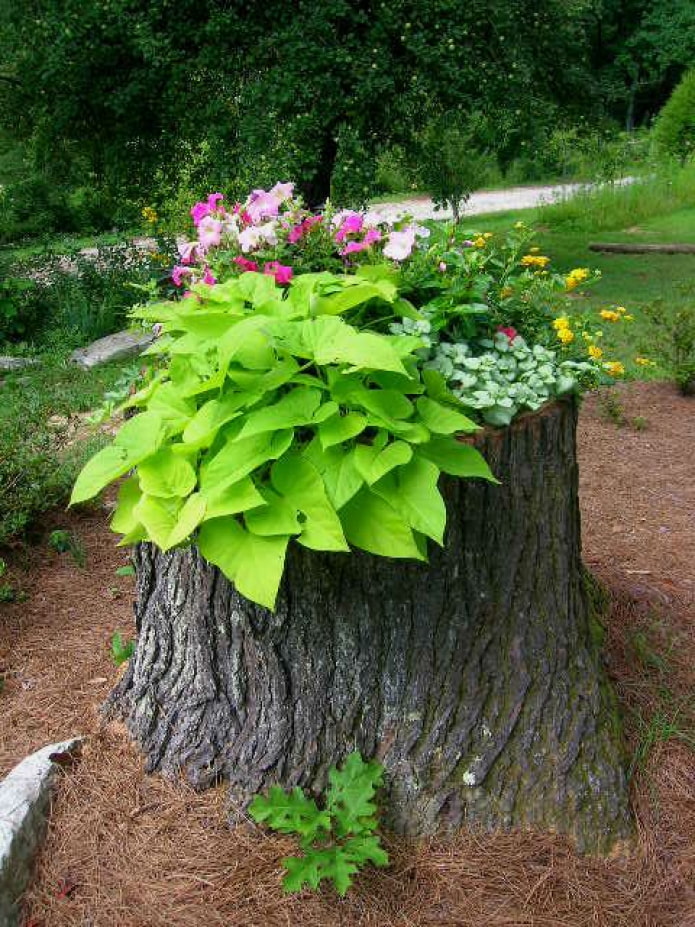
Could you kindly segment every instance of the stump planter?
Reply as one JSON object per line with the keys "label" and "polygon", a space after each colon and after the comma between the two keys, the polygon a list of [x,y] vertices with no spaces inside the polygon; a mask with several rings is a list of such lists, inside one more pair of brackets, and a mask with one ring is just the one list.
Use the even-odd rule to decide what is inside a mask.
{"label": "stump planter", "polygon": [[321,554],[292,543],[275,613],[241,598],[229,581],[192,548],[162,553],[149,544],[136,549],[138,648],[110,701],[145,754],[148,770],[183,776],[197,788],[227,779],[236,809],[269,785],[300,786],[317,793],[325,787],[328,769],[355,748],[385,764],[386,788],[382,801],[385,823],[398,832],[419,836],[466,827],[485,829],[531,828],[568,834],[586,852],[608,851],[631,832],[617,708],[602,665],[586,577],[581,564],[576,451],[576,405],[562,401],[522,417],[504,430],[486,429],[474,439],[502,484],[442,478],[448,521],[444,548],[430,544],[430,563],[382,558],[357,551],[347,554]]}

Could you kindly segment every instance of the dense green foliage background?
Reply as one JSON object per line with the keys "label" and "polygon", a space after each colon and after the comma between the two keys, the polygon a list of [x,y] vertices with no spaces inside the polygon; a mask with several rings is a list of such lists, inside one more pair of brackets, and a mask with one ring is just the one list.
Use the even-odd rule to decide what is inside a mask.
{"label": "dense green foliage background", "polygon": [[374,191],[382,162],[397,153],[408,176],[414,175],[423,132],[449,115],[473,119],[479,148],[493,153],[501,169],[522,180],[554,169],[553,148],[577,141],[577,127],[586,132],[642,125],[652,119],[695,56],[695,0],[356,0],[301,0],[243,4],[209,0],[162,0],[148,5],[137,0],[25,0],[21,4],[0,0],[0,69],[0,183],[11,183],[0,204],[0,214],[23,234],[42,229],[101,229],[134,221],[143,202],[186,203],[201,190],[221,186],[234,192],[288,178],[300,179],[309,203],[319,203],[330,193],[339,201],[358,201]]}

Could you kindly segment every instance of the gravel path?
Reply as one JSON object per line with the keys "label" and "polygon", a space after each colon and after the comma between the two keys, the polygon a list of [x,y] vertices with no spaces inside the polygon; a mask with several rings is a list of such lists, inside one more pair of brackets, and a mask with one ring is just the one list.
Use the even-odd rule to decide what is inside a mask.
{"label": "gravel path", "polygon": [[[483,191],[472,194],[465,208],[466,216],[531,208],[546,203],[551,203],[571,196],[590,185],[577,183],[517,187],[493,191]],[[417,220],[432,219],[452,219],[451,209],[435,211],[432,200],[423,197],[394,203],[379,204],[373,208],[390,220],[407,215]],[[621,185],[632,182],[632,178],[627,177],[616,182]]]}

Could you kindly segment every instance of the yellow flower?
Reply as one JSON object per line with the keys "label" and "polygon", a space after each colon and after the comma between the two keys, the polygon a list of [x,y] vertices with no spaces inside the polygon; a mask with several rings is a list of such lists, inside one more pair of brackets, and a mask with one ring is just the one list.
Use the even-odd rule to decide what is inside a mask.
{"label": "yellow flower", "polygon": [[588,353],[591,358],[598,360],[603,356],[603,350],[599,347],[595,345],[591,345],[588,349]]}
{"label": "yellow flower", "polygon": [[528,254],[521,258],[521,265],[527,267],[536,267],[542,269],[550,262],[550,258],[544,255],[532,254]]}
{"label": "yellow flower", "polygon": [[153,207],[147,206],[142,209],[141,214],[142,216],[148,224],[155,224],[158,220],[158,215],[156,211]]}
{"label": "yellow flower", "polygon": [[569,328],[570,324],[569,318],[565,316],[560,316],[553,320],[552,324],[556,331],[560,331]]}
{"label": "yellow flower", "polygon": [[508,298],[513,295],[513,289],[509,286],[504,286],[500,292],[500,299],[504,299]]}
{"label": "yellow flower", "polygon": [[473,240],[474,247],[483,248],[486,246],[486,241],[484,237],[480,236]]}
{"label": "yellow flower", "polygon": [[612,361],[604,364],[604,368],[610,376],[619,376],[625,373],[625,369],[623,364],[617,361]]}
{"label": "yellow flower", "polygon": [[540,248],[538,246],[534,246],[529,249],[530,254],[536,254],[540,252]]}
{"label": "yellow flower", "polygon": [[524,223],[520,221],[517,221],[514,226],[514,228],[520,230],[525,228],[526,227]]}
{"label": "yellow flower", "polygon": [[625,307],[619,306],[617,306],[615,310],[617,312],[624,315],[627,311]]}
{"label": "yellow flower", "polygon": [[557,336],[562,344],[569,344],[574,340],[575,336],[573,332],[568,328],[562,328],[557,330]]}
{"label": "yellow flower", "polygon": [[626,314],[622,316],[623,320],[629,322],[634,321],[634,317],[630,314]]}
{"label": "yellow flower", "polygon": [[621,320],[621,315],[617,311],[609,310],[600,310],[600,316],[605,320],[611,322],[617,322]]}
{"label": "yellow flower", "polygon": [[489,232],[485,232],[483,235],[483,237],[487,240],[493,237],[493,233]]}
{"label": "yellow flower", "polygon": [[566,289],[571,290],[575,288],[590,276],[588,268],[575,268],[566,276],[565,281]]}
{"label": "yellow flower", "polygon": [[635,363],[641,366],[655,366],[655,362],[645,357],[635,357]]}

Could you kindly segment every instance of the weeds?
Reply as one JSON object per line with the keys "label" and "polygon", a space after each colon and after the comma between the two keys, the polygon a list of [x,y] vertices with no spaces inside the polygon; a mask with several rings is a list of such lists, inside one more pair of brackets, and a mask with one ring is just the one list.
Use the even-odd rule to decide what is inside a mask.
{"label": "weeds", "polygon": [[69,553],[72,557],[75,563],[81,568],[85,568],[86,558],[84,547],[79,539],[70,532],[63,529],[58,529],[51,532],[49,536],[48,543],[51,548],[60,553]]}

